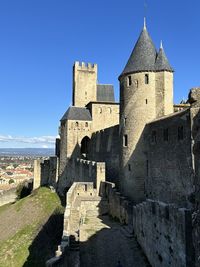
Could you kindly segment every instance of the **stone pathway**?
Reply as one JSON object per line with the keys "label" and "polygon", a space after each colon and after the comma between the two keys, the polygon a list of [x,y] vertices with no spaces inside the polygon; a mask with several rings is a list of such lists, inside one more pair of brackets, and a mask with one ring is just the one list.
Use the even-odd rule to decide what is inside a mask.
{"label": "stone pathway", "polygon": [[119,259],[123,267],[150,267],[145,258],[135,238],[131,234],[127,232],[125,228],[118,223],[107,216],[103,216],[100,218],[93,216],[86,218],[85,223],[81,225],[80,230],[80,257],[81,267],[116,267]]}

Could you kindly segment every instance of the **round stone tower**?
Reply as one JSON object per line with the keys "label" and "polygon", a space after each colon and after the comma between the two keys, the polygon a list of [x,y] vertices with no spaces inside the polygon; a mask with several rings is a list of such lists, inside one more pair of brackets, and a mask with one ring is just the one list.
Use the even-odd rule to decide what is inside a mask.
{"label": "round stone tower", "polygon": [[[123,194],[131,199],[136,203],[141,202],[144,198],[144,185],[145,177],[148,176],[148,160],[146,156],[144,139],[145,137],[145,130],[146,124],[157,117],[156,92],[157,83],[161,87],[161,83],[157,81],[157,72],[160,71],[161,63],[165,61],[159,58],[158,70],[156,70],[156,60],[158,55],[155,47],[147,31],[145,23],[144,27],[125,67],[122,73],[119,77],[120,85],[120,165],[120,188]],[[170,103],[171,109],[169,109],[172,113],[173,109],[173,98]],[[170,85],[169,91],[173,91],[173,86]],[[162,95],[160,102],[164,101],[164,97]],[[171,66],[169,71],[172,72]],[[163,112],[159,112],[160,115]]]}

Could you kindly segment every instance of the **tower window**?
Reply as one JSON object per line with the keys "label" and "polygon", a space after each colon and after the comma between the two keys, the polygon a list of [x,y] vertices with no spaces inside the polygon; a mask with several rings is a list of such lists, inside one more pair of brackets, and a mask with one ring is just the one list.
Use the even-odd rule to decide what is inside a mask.
{"label": "tower window", "polygon": [[168,130],[168,128],[167,128],[163,130],[163,139],[164,141],[168,141],[169,137]]}
{"label": "tower window", "polygon": [[85,122],[85,127],[88,127],[88,122]]}
{"label": "tower window", "polygon": [[131,164],[128,164],[128,170],[131,171]]}
{"label": "tower window", "polygon": [[183,140],[184,135],[183,134],[183,126],[179,126],[178,129],[178,140]]}
{"label": "tower window", "polygon": [[148,104],[148,100],[146,98],[145,103]]}
{"label": "tower window", "polygon": [[145,74],[145,84],[149,84],[149,75],[147,74]]}
{"label": "tower window", "polygon": [[128,76],[128,85],[129,87],[132,83],[132,81],[131,76]]}
{"label": "tower window", "polygon": [[156,135],[156,131],[152,131],[151,138],[152,143],[156,143],[156,139],[157,139]]}
{"label": "tower window", "polygon": [[77,128],[79,126],[78,122],[76,122],[75,125]]}
{"label": "tower window", "polygon": [[123,137],[123,146],[126,147],[128,146],[128,137],[129,136],[125,135]]}
{"label": "tower window", "polygon": [[139,84],[138,81],[138,80],[135,80],[135,85],[137,89]]}
{"label": "tower window", "polygon": [[103,108],[99,107],[99,113],[102,113],[102,109]]}

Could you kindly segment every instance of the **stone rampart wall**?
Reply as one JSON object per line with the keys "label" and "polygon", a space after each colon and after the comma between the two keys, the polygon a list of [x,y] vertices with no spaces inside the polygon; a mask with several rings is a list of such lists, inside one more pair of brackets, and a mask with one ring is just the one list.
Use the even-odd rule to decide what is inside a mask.
{"label": "stone rampart wall", "polygon": [[112,217],[117,219],[122,223],[126,224],[132,227],[132,215],[133,217],[132,210],[132,202],[130,201],[125,197],[120,194],[117,190],[114,183],[106,182],[102,182],[100,188],[100,196],[106,198],[108,202],[108,207],[109,213]]}
{"label": "stone rampart wall", "polygon": [[105,162],[98,162],[87,160],[76,158],[70,158],[66,166],[66,174],[64,179],[59,180],[59,192],[64,192],[65,188],[69,188],[75,182],[90,182],[94,183],[94,187],[99,191],[100,183],[101,181],[105,181],[106,174],[105,171]]}
{"label": "stone rampart wall", "polygon": [[119,184],[118,180],[119,172],[119,125],[117,125],[112,127],[93,133],[90,142],[88,151],[89,151],[88,155],[87,155],[89,159],[92,159],[96,161],[102,161],[106,163],[106,177],[108,181],[113,182],[118,185]]}
{"label": "stone rampart wall", "polygon": [[12,188],[12,189],[4,191],[2,191],[4,190],[0,191],[0,206],[1,206],[8,203],[15,202],[17,197],[16,192],[16,188]]}
{"label": "stone rampart wall", "polygon": [[34,176],[33,189],[35,189],[41,186],[48,185],[50,185],[56,187],[56,185],[58,177],[58,158],[56,157],[50,157],[50,158],[46,160],[42,160],[38,159],[34,160]]}
{"label": "stone rampart wall", "polygon": [[147,149],[146,175],[145,184],[145,189],[147,198],[157,200],[168,203],[175,203],[180,207],[185,207],[190,208],[192,203],[190,202],[191,198],[194,193],[194,174],[192,154],[191,133],[191,128],[190,111],[186,110],[163,119],[158,120],[153,122],[148,125],[148,130],[146,135]]}
{"label": "stone rampart wall", "polygon": [[193,259],[192,255],[193,251],[192,242],[192,226],[191,211],[183,208],[179,209],[172,205],[168,205],[164,203],[156,201],[148,200],[144,202],[133,207],[133,229],[139,243],[143,249],[150,263],[154,267],[166,267],[175,266],[188,267],[193,266]]}

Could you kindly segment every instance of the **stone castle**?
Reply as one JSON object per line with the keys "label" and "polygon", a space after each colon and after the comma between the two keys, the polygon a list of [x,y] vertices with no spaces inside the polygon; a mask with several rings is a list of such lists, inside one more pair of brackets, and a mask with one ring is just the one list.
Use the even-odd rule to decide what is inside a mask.
{"label": "stone castle", "polygon": [[[115,102],[113,85],[107,84],[97,84],[97,64],[75,62],[73,69],[73,103],[61,119],[59,131],[60,138],[56,139],[56,156],[43,162],[35,161],[34,187],[47,184],[55,186],[59,194],[63,196],[67,193],[67,200],[64,224],[63,239],[58,255],[47,266],[60,266],[56,262],[61,259],[66,247],[70,246],[69,236],[72,235],[72,206],[78,196],[82,202],[78,215],[79,219],[93,206],[97,207],[100,202],[104,204],[103,209],[114,217],[118,218],[122,224],[130,226],[150,264],[155,267],[167,267],[174,266],[179,267],[200,266],[200,222],[199,201],[200,169],[200,88],[191,89],[187,102],[175,105],[173,101],[173,80],[174,72],[167,58],[162,45],[157,51],[144,23],[143,29],[126,65],[119,77],[120,89],[120,103]],[[89,205],[88,199],[92,200]]]}

